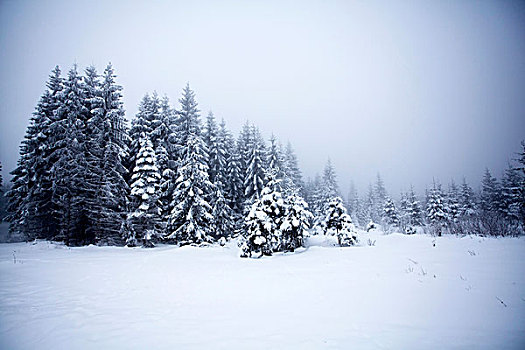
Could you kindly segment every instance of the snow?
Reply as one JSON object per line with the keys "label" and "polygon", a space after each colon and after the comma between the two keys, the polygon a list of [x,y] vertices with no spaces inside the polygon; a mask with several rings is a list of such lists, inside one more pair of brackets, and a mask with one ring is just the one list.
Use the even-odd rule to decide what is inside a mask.
{"label": "snow", "polygon": [[344,248],[334,247],[335,237],[315,236],[308,239],[308,249],[302,248],[291,254],[277,254],[259,259],[240,259],[236,241],[228,242],[225,247],[160,246],[152,249],[87,246],[75,249],[47,242],[0,244],[0,348],[5,349],[266,349],[524,349],[525,342],[525,238],[438,237],[360,232],[361,246]]}

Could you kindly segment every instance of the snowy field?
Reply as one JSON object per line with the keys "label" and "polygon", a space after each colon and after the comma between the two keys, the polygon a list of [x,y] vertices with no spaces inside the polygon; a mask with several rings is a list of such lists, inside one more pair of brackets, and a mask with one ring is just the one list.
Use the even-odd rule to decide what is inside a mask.
{"label": "snowy field", "polygon": [[[309,249],[297,253],[260,259],[239,259],[236,245],[205,248],[163,246],[152,249],[104,247],[69,248],[49,242],[0,244],[0,349],[359,349],[525,349],[525,238],[444,237],[389,235],[360,233],[361,246],[346,248],[333,247],[320,236],[309,240]],[[374,247],[367,244],[369,238],[376,242]]]}

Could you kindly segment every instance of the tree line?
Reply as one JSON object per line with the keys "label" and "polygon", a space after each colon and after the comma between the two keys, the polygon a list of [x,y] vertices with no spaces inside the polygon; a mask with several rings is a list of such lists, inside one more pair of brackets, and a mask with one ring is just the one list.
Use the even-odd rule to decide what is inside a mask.
{"label": "tree line", "polygon": [[437,183],[429,190],[421,204],[413,189],[403,195],[398,203],[389,197],[380,176],[364,198],[359,197],[353,185],[343,202],[332,163],[328,162],[321,177],[304,181],[291,143],[284,146],[272,134],[267,143],[256,126],[246,122],[236,139],[223,120],[218,121],[211,111],[202,122],[194,92],[186,85],[176,107],[172,106],[168,97],[159,97],[157,93],[147,94],[140,101],[138,111],[128,127],[123,108],[121,86],[117,84],[113,67],[110,63],[100,75],[92,65],[80,73],[75,65],[64,78],[58,65],[52,72],[33,114],[20,148],[20,156],[6,195],[11,234],[27,240],[42,239],[62,241],[73,246],[91,244],[108,245],[153,246],[157,241],[180,245],[222,243],[240,234],[242,256],[293,250],[303,245],[305,232],[336,234],[340,245],[356,244],[355,225],[370,229],[377,225],[411,234],[420,226],[435,233],[517,234],[524,231],[524,151],[516,166],[511,166],[499,182],[487,170],[481,192],[477,195],[464,180],[460,187],[451,182],[447,192]]}

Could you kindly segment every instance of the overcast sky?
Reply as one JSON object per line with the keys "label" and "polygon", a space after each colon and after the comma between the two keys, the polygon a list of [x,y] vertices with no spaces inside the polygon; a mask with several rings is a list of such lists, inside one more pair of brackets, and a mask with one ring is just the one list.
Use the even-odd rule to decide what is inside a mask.
{"label": "overcast sky", "polygon": [[16,1],[0,1],[0,155],[5,180],[16,164],[18,149],[32,112],[43,91],[50,72],[57,63],[65,73],[76,62],[81,68],[94,63],[101,73],[110,60],[124,89],[124,100],[128,118],[135,114],[141,96],[154,90],[176,102],[187,81],[194,90],[204,116],[210,109],[236,133],[247,119],[258,125],[267,139],[272,131],[281,141],[292,141],[305,177],[321,172],[329,156],[337,170],[341,187],[346,190],[351,179],[363,190],[381,172],[390,193],[395,195],[413,183],[420,192],[436,178],[443,183],[465,176],[476,188],[485,167],[500,175],[525,138],[525,2],[449,1],[362,1],[263,1],[257,2],[143,1]]}

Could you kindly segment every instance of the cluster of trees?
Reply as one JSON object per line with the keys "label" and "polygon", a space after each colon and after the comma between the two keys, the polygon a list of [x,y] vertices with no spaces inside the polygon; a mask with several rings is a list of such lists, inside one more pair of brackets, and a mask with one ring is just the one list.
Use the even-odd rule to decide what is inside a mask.
{"label": "cluster of trees", "polygon": [[[194,93],[187,84],[175,109],[167,97],[160,98],[156,93],[144,95],[129,129],[124,118],[121,88],[115,81],[116,76],[110,63],[100,76],[93,66],[86,68],[82,76],[75,65],[64,79],[58,66],[53,70],[44,93],[38,103],[21,146],[17,168],[13,171],[12,187],[7,193],[10,230],[28,240],[37,238],[63,241],[70,245],[103,244],[137,246],[150,246],[159,241],[182,245],[221,242],[240,233],[245,237],[245,256],[255,252],[292,251],[303,244],[303,236],[312,221],[312,216],[303,198],[305,191],[296,156],[290,144],[284,148],[272,134],[267,145],[256,126],[246,123],[236,140],[223,121],[217,122],[213,113],[209,112],[203,126]],[[350,220],[346,212],[340,212],[344,220]],[[264,239],[266,244],[250,244]],[[270,216],[274,226],[267,224]]]}
{"label": "cluster of trees", "polygon": [[[345,204],[354,223],[367,230],[380,224],[385,232],[396,230],[409,234],[417,232],[418,227],[433,234],[440,235],[444,233],[455,234],[504,235],[517,235],[524,234],[525,226],[525,142],[522,142],[522,150],[517,159],[508,166],[500,180],[496,178],[486,169],[479,191],[474,191],[464,178],[459,186],[453,180],[445,190],[438,181],[433,181],[432,187],[426,190],[422,198],[418,197],[412,186],[408,192],[401,193],[399,201],[395,201],[388,193],[379,174],[374,184],[370,184],[366,196],[360,197],[352,182]],[[328,161],[323,176],[307,182],[307,197],[313,208],[320,208],[318,200],[328,193],[339,195],[332,165]]]}
{"label": "cluster of trees", "polygon": [[397,202],[389,196],[380,175],[364,197],[359,197],[353,185],[343,203],[333,165],[329,160],[322,175],[304,182],[294,151],[289,142],[285,147],[273,136],[266,142],[256,126],[246,123],[237,138],[210,111],[203,124],[194,93],[187,84],[183,91],[177,108],[173,107],[167,97],[160,98],[156,93],[144,95],[129,128],[126,122],[122,101],[122,87],[116,83],[113,67],[109,64],[100,76],[93,65],[80,74],[75,66],[63,78],[58,66],[52,71],[45,90],[36,107],[20,149],[20,157],[12,179],[12,186],[6,193],[10,232],[29,240],[38,238],[63,241],[69,245],[101,244],[137,246],[150,246],[159,241],[182,245],[221,242],[241,233],[242,256],[269,255],[276,251],[291,251],[303,245],[305,232],[336,235],[341,246],[357,243],[355,224],[368,229],[380,224],[387,230],[396,229],[412,234],[421,226],[436,233],[516,234],[523,231],[524,219],[525,146],[517,165],[509,166],[500,182],[487,171],[483,180],[481,192],[476,194],[464,179],[460,187],[452,182],[446,192],[436,181],[421,202],[412,188]]}

